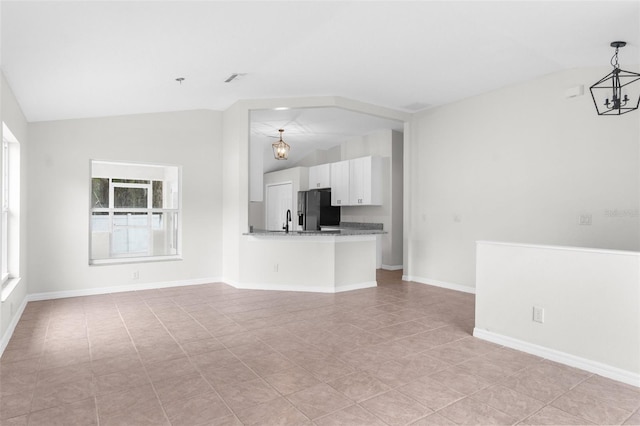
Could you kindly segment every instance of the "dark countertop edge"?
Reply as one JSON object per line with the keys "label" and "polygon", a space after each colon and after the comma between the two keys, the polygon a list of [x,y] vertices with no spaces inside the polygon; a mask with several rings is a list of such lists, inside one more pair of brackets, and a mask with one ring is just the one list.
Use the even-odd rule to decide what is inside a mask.
{"label": "dark countertop edge", "polygon": [[345,229],[368,230],[383,230],[383,223],[379,223],[357,222],[340,222],[340,225],[330,226],[326,226],[333,228],[333,227],[338,228]]}
{"label": "dark countertop edge", "polygon": [[332,236],[336,237],[347,236],[370,235],[377,235],[386,234],[386,231],[378,230],[364,230],[342,229],[338,232],[328,231],[306,231],[302,232],[296,231],[291,231],[287,233],[283,231],[275,231],[259,230],[252,232],[243,233],[242,235],[249,236],[272,236],[289,237],[324,236],[328,237]]}

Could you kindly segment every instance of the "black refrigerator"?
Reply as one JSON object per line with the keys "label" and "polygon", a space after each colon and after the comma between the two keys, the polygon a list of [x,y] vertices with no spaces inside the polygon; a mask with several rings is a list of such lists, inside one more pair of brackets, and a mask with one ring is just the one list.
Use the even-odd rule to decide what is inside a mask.
{"label": "black refrigerator", "polygon": [[320,230],[321,226],[339,225],[340,221],[340,207],[331,205],[331,189],[315,189],[307,191],[298,191],[298,206],[297,210],[298,218],[298,224],[302,230]]}

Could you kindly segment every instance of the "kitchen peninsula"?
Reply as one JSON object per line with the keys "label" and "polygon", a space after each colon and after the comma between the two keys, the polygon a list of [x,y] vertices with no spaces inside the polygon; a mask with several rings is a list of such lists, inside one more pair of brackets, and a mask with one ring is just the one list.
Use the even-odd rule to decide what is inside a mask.
{"label": "kitchen peninsula", "polygon": [[344,228],[326,231],[276,231],[256,230],[245,234],[242,243],[244,250],[252,259],[252,267],[241,270],[241,288],[332,293],[376,286],[376,235],[387,233],[380,229]]}

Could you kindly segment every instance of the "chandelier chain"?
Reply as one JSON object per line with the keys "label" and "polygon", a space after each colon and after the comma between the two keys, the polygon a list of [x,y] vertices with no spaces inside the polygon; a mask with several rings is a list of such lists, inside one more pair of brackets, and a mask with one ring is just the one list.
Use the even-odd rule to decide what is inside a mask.
{"label": "chandelier chain", "polygon": [[619,69],[618,55],[619,47],[616,47],[614,55],[612,57],[610,62],[612,66],[616,69]]}

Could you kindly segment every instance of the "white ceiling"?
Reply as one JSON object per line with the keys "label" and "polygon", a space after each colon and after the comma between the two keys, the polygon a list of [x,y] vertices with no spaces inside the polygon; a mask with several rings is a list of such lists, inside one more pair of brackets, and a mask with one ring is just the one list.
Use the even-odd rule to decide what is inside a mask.
{"label": "white ceiling", "polygon": [[[620,53],[621,66],[640,63],[640,1],[278,1],[0,1],[1,67],[28,120],[37,121],[196,109],[224,110],[239,99],[338,96],[408,112],[447,103],[563,69],[587,66],[607,66],[612,53],[609,42],[622,39],[630,43]],[[269,149],[280,127],[285,129],[284,139],[292,146],[289,165],[315,149],[326,149],[353,137],[385,128],[403,129],[400,123],[334,108],[253,112],[250,138],[263,144],[265,171],[287,166],[272,159]],[[233,73],[242,74],[230,83],[223,82]]]}
{"label": "white ceiling", "polygon": [[[552,72],[573,67],[608,65],[612,52],[609,42],[620,39],[630,43],[620,52],[621,65],[638,62],[640,39],[640,1],[341,1],[232,1],[1,1],[1,66],[28,120],[34,121],[205,108],[223,110],[239,99],[277,98],[311,96],[340,96],[404,111],[443,104]],[[231,73],[246,74],[230,83],[223,82]],[[175,81],[178,76],[186,79],[181,85]]]}
{"label": "white ceiling", "polygon": [[[620,65],[640,63],[640,1],[294,1],[1,1],[1,67],[28,120],[37,121],[196,109],[224,110],[239,99],[338,96],[408,112],[447,103],[563,69],[588,66],[607,66],[612,53],[609,42],[621,39],[629,43],[620,53]],[[252,113],[252,141],[261,140],[265,149],[265,171],[285,166],[270,159],[269,147],[280,128],[285,128],[284,140],[292,145],[290,165],[314,149],[324,149],[350,138],[384,128],[401,128],[402,124],[333,108],[258,112]],[[223,82],[233,73],[242,74],[230,83]]]}

